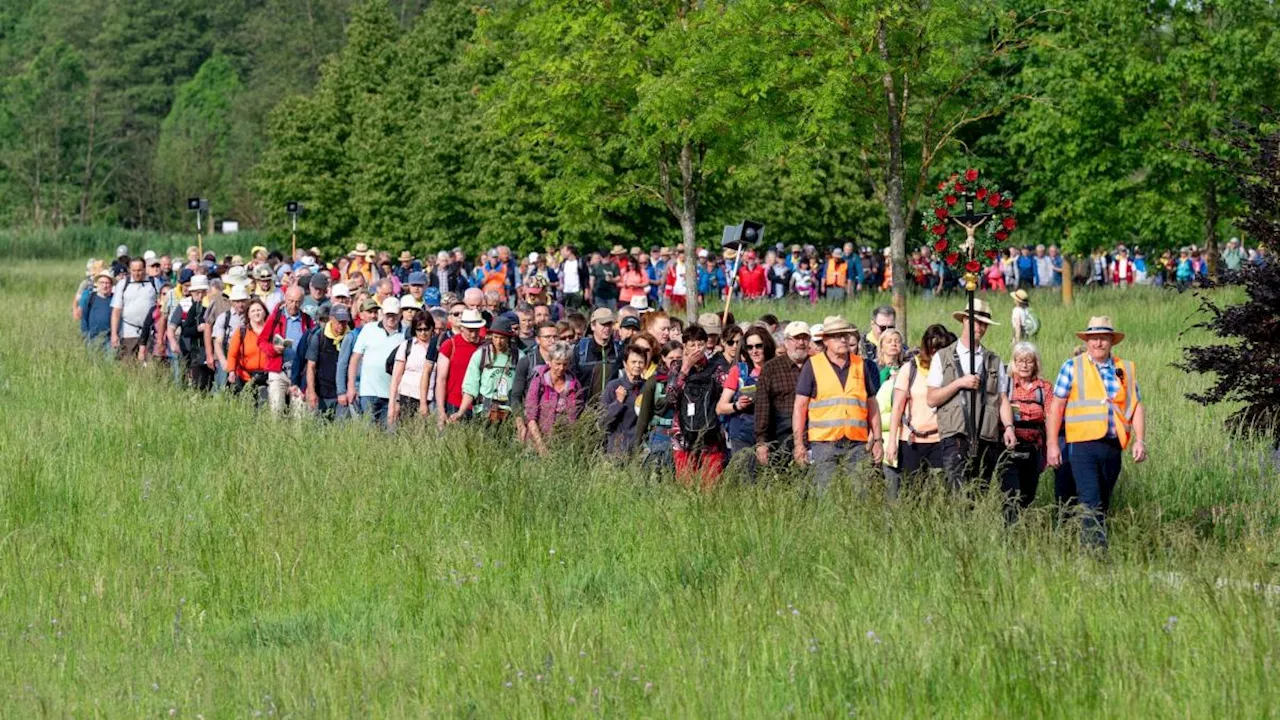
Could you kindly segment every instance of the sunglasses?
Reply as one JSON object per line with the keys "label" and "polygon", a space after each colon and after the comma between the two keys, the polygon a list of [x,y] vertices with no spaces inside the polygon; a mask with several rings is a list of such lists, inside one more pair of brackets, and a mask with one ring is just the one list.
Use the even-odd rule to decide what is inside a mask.
{"label": "sunglasses", "polygon": [[451,317],[461,317],[463,313],[461,312],[450,312],[449,315]]}
{"label": "sunglasses", "polygon": [[416,329],[414,333],[420,334],[427,333],[431,333],[431,328],[423,326]]}
{"label": "sunglasses", "polygon": [[754,350],[763,350],[765,347],[765,345],[761,343],[757,343],[755,344],[747,344],[746,347],[749,351]]}
{"label": "sunglasses", "polygon": [[725,341],[724,344],[730,346],[737,346],[740,342],[740,340],[733,340],[731,341]]}

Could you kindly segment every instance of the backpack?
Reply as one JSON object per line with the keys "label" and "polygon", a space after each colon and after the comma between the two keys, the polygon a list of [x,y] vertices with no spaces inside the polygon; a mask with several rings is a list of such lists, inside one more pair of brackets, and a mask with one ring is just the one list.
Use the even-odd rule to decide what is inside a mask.
{"label": "backpack", "polygon": [[395,362],[400,348],[404,346],[405,352],[404,356],[406,365],[416,337],[412,335],[402,343],[397,345],[387,356],[384,363],[384,369],[388,375],[393,375]]}
{"label": "backpack", "polygon": [[693,449],[707,445],[706,441],[712,434],[720,431],[719,417],[714,408],[722,387],[716,380],[716,374],[709,364],[698,371],[689,375],[684,386],[681,399],[680,416],[680,430],[681,438],[686,448]]}
{"label": "backpack", "polygon": [[1023,332],[1026,338],[1031,339],[1035,338],[1040,328],[1040,322],[1031,307],[1025,307],[1025,315],[1023,319]]}

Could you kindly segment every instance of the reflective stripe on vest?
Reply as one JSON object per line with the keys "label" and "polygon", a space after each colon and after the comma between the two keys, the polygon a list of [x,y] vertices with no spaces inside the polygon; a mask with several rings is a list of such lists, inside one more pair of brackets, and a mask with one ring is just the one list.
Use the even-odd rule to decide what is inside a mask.
{"label": "reflective stripe on vest", "polygon": [[844,439],[866,441],[868,434],[868,414],[864,367],[861,358],[852,354],[849,358],[850,366],[845,385],[841,386],[835,370],[824,352],[811,358],[818,393],[808,405],[808,426],[807,437],[812,442],[830,442]]}
{"label": "reflective stripe on vest", "polygon": [[827,262],[824,279],[828,287],[844,287],[847,279],[848,269],[847,263],[843,262],[837,262],[835,258],[830,258]]}
{"label": "reflective stripe on vest", "polygon": [[[1133,364],[1116,357],[1112,357],[1117,370],[1121,374],[1120,383],[1115,398],[1109,398],[1100,372],[1094,363],[1084,354],[1075,359],[1072,389],[1067,401],[1064,419],[1067,442],[1072,443],[1102,439],[1108,436],[1109,415],[1114,416],[1116,437],[1122,448],[1127,448],[1131,432],[1132,417],[1137,407],[1134,390],[1135,374]],[[1114,413],[1109,413],[1109,409],[1114,409]]]}

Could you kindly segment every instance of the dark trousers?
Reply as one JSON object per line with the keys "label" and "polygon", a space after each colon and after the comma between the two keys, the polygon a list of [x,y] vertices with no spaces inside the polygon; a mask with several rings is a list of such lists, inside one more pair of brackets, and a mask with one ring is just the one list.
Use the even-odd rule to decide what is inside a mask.
{"label": "dark trousers", "polygon": [[998,443],[979,440],[976,452],[970,458],[969,439],[964,436],[952,436],[942,440],[940,444],[943,464],[949,489],[958,490],[968,486],[971,480],[976,479],[988,484],[996,479],[999,470],[999,487],[1008,495],[1013,488],[1007,461],[1002,466],[1000,462],[1004,447]]}
{"label": "dark trousers", "polygon": [[1013,456],[1010,488],[1014,491],[1011,498],[1021,509],[1025,509],[1033,503],[1037,494],[1042,466],[1042,453],[1038,444],[1018,444],[1015,449]]}
{"label": "dark trousers", "polygon": [[1066,453],[1070,460],[1071,471],[1074,481],[1076,496],[1067,501],[1079,506],[1082,513],[1082,544],[1103,547],[1108,544],[1104,517],[1109,511],[1112,496],[1120,474],[1122,465],[1122,452],[1119,442],[1115,438],[1066,444]]}
{"label": "dark trousers", "polygon": [[886,492],[889,499],[896,499],[904,486],[922,487],[921,477],[928,474],[933,470],[942,470],[944,466],[941,442],[931,443],[911,443],[900,440],[898,453],[899,463],[898,471],[893,477],[886,472],[887,487]]}
{"label": "dark trousers", "polygon": [[214,370],[208,367],[202,362],[189,364],[187,370],[188,379],[192,387],[198,391],[203,392],[211,392],[215,376]]}
{"label": "dark trousers", "polygon": [[587,304],[582,294],[583,293],[565,293],[563,296],[563,304],[566,309],[574,310],[578,309],[585,308]]}

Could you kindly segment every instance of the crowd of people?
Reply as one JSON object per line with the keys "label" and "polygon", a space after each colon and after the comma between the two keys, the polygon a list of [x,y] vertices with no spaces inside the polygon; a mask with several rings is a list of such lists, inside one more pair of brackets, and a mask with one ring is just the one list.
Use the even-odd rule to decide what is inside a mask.
{"label": "crowd of people", "polygon": [[[552,260],[536,253],[518,264],[504,247],[487,253],[472,267],[447,250],[425,264],[407,251],[394,260],[363,245],[329,262],[313,247],[292,261],[258,246],[247,258],[203,256],[194,247],[180,260],[150,252],[134,258],[121,246],[111,264],[91,260],[72,310],[91,349],[128,364],[168,366],[176,383],[203,392],[241,393],[269,414],[368,422],[394,431],[428,431],[468,422],[543,455],[578,422],[594,422],[603,435],[602,452],[618,461],[638,460],[648,472],[707,490],[721,481],[731,462],[743,481],[753,482],[764,473],[804,467],[817,494],[860,473],[882,472],[890,497],[934,479],[955,491],[978,484],[1003,490],[1010,522],[1035,499],[1041,474],[1053,467],[1057,502],[1083,509],[1086,543],[1105,544],[1104,518],[1126,448],[1139,463],[1146,457],[1144,412],[1134,365],[1111,352],[1124,338],[1107,317],[1094,317],[1077,335],[1084,343],[1048,383],[1034,339],[1040,331],[1024,287],[1014,291],[1014,344],[1009,364],[981,341],[995,321],[985,300],[977,299],[973,314],[954,312],[955,326],[931,325],[914,344],[897,329],[893,308],[873,310],[866,333],[838,314],[813,325],[765,314],[741,323],[730,313],[705,313],[686,326],[675,312],[682,294],[713,294],[719,265],[707,262],[707,283],[685,284],[679,252],[656,251],[669,270],[653,272],[653,255],[619,248],[583,259],[567,246]],[[831,269],[802,285],[833,300],[859,289],[837,262],[834,283]],[[740,292],[749,298],[769,294],[773,276],[745,252]],[[788,286],[810,268],[803,249]],[[826,262],[843,259],[845,251],[836,247]]]}

